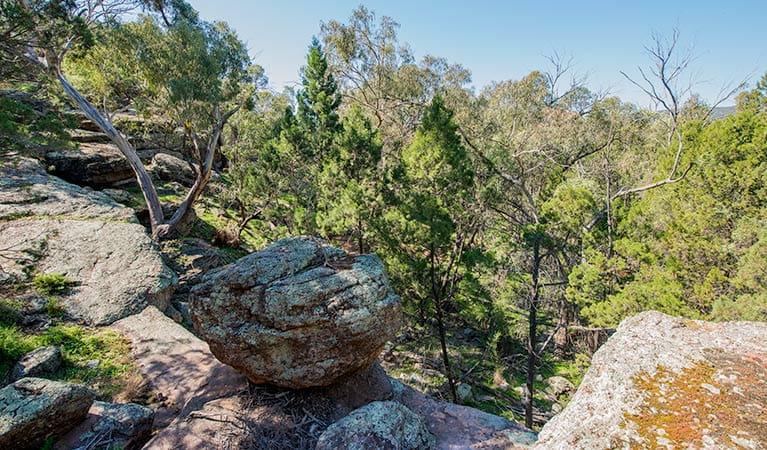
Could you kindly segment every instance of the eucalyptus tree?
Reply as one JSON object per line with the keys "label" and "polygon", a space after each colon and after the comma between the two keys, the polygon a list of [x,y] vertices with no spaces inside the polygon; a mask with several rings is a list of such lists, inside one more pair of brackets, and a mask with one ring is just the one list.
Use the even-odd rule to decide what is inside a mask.
{"label": "eucalyptus tree", "polygon": [[490,209],[494,212],[493,232],[503,236],[500,240],[509,248],[504,266],[525,294],[523,308],[527,316],[527,361],[525,399],[527,426],[532,426],[533,398],[533,384],[540,354],[547,343],[539,347],[539,322],[543,313],[546,299],[562,308],[562,288],[566,282],[569,269],[573,264],[572,255],[579,249],[583,228],[595,212],[593,189],[588,183],[571,176],[578,164],[605,148],[611,136],[589,118],[589,111],[600,98],[577,83],[560,93],[554,83],[562,74],[534,72],[521,80],[495,84],[481,94],[479,122],[463,129],[466,142],[495,175],[489,186],[491,191]]}
{"label": "eucalyptus tree", "polygon": [[[169,2],[117,0],[94,2],[88,1],[14,0],[2,3],[3,33],[6,37],[1,48],[5,58],[20,60],[38,72],[55,80],[74,104],[108,136],[130,163],[149,209],[152,236],[157,239],[170,235],[188,214],[194,202],[199,198],[210,179],[214,157],[220,144],[220,136],[225,123],[247,103],[253,92],[251,63],[244,45],[224,23],[209,24],[200,20],[188,4],[175,0]],[[177,121],[189,125],[186,131],[192,142],[197,174],[196,180],[172,216],[166,220],[155,188],[135,149],[114,124],[112,118],[113,108],[126,106],[134,101],[170,115]],[[103,74],[104,83],[91,83],[97,88],[89,92],[87,84],[79,87],[69,79],[68,71],[79,66],[91,74]],[[149,15],[134,23],[120,23],[140,8],[159,14],[163,21]]]}
{"label": "eucalyptus tree", "polygon": [[[742,83],[733,88],[724,87],[710,106],[695,94],[687,73],[693,60],[691,53],[680,49],[679,33],[675,30],[668,38],[656,34],[647,48],[649,65],[637,68],[638,76],[623,75],[644,91],[658,112],[634,111],[613,101],[601,106],[593,115],[618,134],[603,153],[605,181],[600,209],[585,229],[593,231],[606,224],[607,247],[595,241],[585,251],[580,264],[570,273],[567,297],[577,304],[582,319],[595,326],[614,326],[625,317],[646,309],[655,309],[690,317],[703,317],[710,313],[714,297],[725,297],[728,261],[735,257],[723,250],[728,246],[721,237],[710,231],[719,228],[728,208],[714,208],[712,196],[700,189],[685,185],[685,181],[698,184],[704,175],[695,172],[712,170],[704,166],[721,153],[722,149],[710,148],[705,156],[699,149],[706,129],[713,126],[711,114],[715,107],[739,90]],[[684,228],[685,240],[677,240],[676,227]],[[725,139],[719,139],[723,148],[733,144]],[[727,229],[736,229],[736,224],[725,221]],[[726,172],[719,166],[720,181]],[[685,202],[690,196],[697,199],[691,204]],[[705,240],[696,240],[697,235],[707,235]],[[754,95],[746,92],[743,98]]]}
{"label": "eucalyptus tree", "polygon": [[450,101],[454,91],[463,90],[470,80],[470,72],[458,64],[450,64],[446,59],[426,55],[420,62],[416,61],[408,45],[400,42],[397,33],[399,24],[390,17],[377,15],[363,6],[354,10],[348,22],[330,21],[321,25],[323,39],[332,71],[336,74],[341,92],[349,104],[359,104],[371,118],[374,126],[381,131],[383,142],[383,165],[396,164],[401,150],[410,143],[420,122],[421,115],[436,94],[443,96],[445,103],[454,108],[462,104],[458,101]]}

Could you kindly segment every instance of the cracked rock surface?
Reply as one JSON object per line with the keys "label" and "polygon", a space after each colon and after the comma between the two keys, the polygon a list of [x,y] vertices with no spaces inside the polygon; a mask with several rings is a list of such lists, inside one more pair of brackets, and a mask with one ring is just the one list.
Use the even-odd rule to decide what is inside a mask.
{"label": "cracked rock surface", "polygon": [[257,384],[267,383],[290,388],[302,388],[330,385],[347,375],[372,364],[385,344],[398,330],[402,320],[399,300],[390,287],[382,262],[374,255],[350,255],[310,237],[295,237],[281,240],[262,250],[246,256],[233,263],[208,273],[192,291],[190,309],[193,322],[217,358],[239,370]]}
{"label": "cracked rock surface", "polygon": [[0,259],[0,286],[29,281],[33,274],[62,274],[72,281],[73,286],[61,299],[62,305],[72,318],[90,325],[104,325],[143,310],[149,303],[165,310],[176,282],[176,276],[163,262],[160,254],[143,227],[137,221],[131,209],[121,206],[105,194],[70,184],[47,174],[37,161],[24,158],[15,158],[0,162],[0,233],[3,237],[3,254],[5,258]]}

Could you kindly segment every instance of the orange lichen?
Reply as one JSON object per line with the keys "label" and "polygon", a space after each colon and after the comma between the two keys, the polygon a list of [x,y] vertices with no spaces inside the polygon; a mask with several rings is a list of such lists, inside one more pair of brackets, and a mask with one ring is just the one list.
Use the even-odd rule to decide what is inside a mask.
{"label": "orange lichen", "polygon": [[690,319],[682,319],[680,324],[684,327],[689,328],[695,330],[709,331],[713,331],[715,327],[712,323],[692,320]]}
{"label": "orange lichen", "polygon": [[624,427],[635,430],[642,442],[632,443],[637,448],[662,448],[668,445],[679,447],[700,447],[713,444],[729,448],[742,446],[743,441],[767,442],[767,354],[736,355],[708,352],[706,358],[679,372],[673,371],[663,366],[657,367],[655,373],[640,372],[632,378],[637,390],[642,393],[643,401],[636,413],[624,412]]}

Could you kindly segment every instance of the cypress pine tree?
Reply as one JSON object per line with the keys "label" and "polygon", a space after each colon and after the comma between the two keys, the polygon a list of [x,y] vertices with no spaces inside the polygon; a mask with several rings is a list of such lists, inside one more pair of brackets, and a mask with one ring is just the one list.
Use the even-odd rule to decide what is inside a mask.
{"label": "cypress pine tree", "polygon": [[456,400],[455,383],[447,350],[445,313],[454,301],[460,279],[472,270],[470,251],[477,228],[477,223],[473,205],[474,177],[470,158],[458,134],[452,111],[447,108],[440,97],[436,97],[425,112],[412,144],[403,150],[400,184],[392,202],[393,210],[387,213],[385,229],[389,232],[382,237],[389,245],[390,269],[403,289],[409,297],[417,299],[420,316],[424,319],[430,306],[434,308],[443,360],[453,399]]}
{"label": "cypress pine tree", "polygon": [[336,82],[329,70],[326,56],[316,36],[312,41],[307,58],[307,64],[302,70],[302,79],[303,89],[297,94],[297,102],[298,106],[296,117],[303,130],[305,137],[302,153],[312,161],[320,164],[325,157],[333,153],[333,144],[335,136],[342,130],[337,111],[342,99]]}
{"label": "cypress pine tree", "polygon": [[338,134],[335,144],[337,151],[334,158],[326,158],[319,180],[320,192],[319,208],[321,212],[317,221],[324,234],[355,241],[358,251],[363,254],[371,246],[366,242],[370,220],[378,211],[379,203],[377,199],[380,188],[380,181],[377,166],[381,158],[382,145],[379,135],[358,105],[353,105],[343,120],[342,132]]}

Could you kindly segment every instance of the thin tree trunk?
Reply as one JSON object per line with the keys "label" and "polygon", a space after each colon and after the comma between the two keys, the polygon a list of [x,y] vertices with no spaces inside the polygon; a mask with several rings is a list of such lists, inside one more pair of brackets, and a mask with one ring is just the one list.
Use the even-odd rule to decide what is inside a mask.
{"label": "thin tree trunk", "polygon": [[527,373],[525,395],[525,423],[527,428],[532,428],[533,424],[533,398],[535,373],[537,362],[536,348],[537,328],[537,310],[539,295],[540,246],[540,241],[537,235],[533,245],[532,288],[529,308],[528,323],[529,329],[527,346],[528,350]]}
{"label": "thin tree trunk", "polygon": [[443,361],[445,366],[445,370],[453,402],[457,404],[457,397],[455,383],[453,376],[448,353],[447,348],[441,295],[440,290],[437,286],[436,268],[434,258],[434,247],[432,243],[430,250],[430,272],[432,296],[434,301],[437,319],[438,329]]}
{"label": "thin tree trunk", "polygon": [[249,223],[253,220],[259,217],[263,209],[259,209],[243,218],[238,225],[237,238],[240,239],[241,235]]}
{"label": "thin tree trunk", "polygon": [[56,76],[60,84],[69,97],[78,105],[88,118],[98,125],[101,130],[108,136],[126,158],[131,166],[135,174],[149,211],[150,221],[150,227],[154,237],[158,229],[164,220],[161,204],[152,180],[132,145],[119,132],[110,121],[106,118],[71,85],[60,70],[56,70]]}
{"label": "thin tree trunk", "polygon": [[446,340],[446,336],[443,318],[442,304],[441,300],[435,298],[435,306],[437,317],[438,329],[442,354],[444,364],[453,403],[457,403],[457,398],[455,382],[452,374],[452,370],[447,349]]}
{"label": "thin tree trunk", "polygon": [[358,250],[360,254],[364,254],[365,250],[364,251],[363,231],[363,227],[362,220],[358,218]]}

